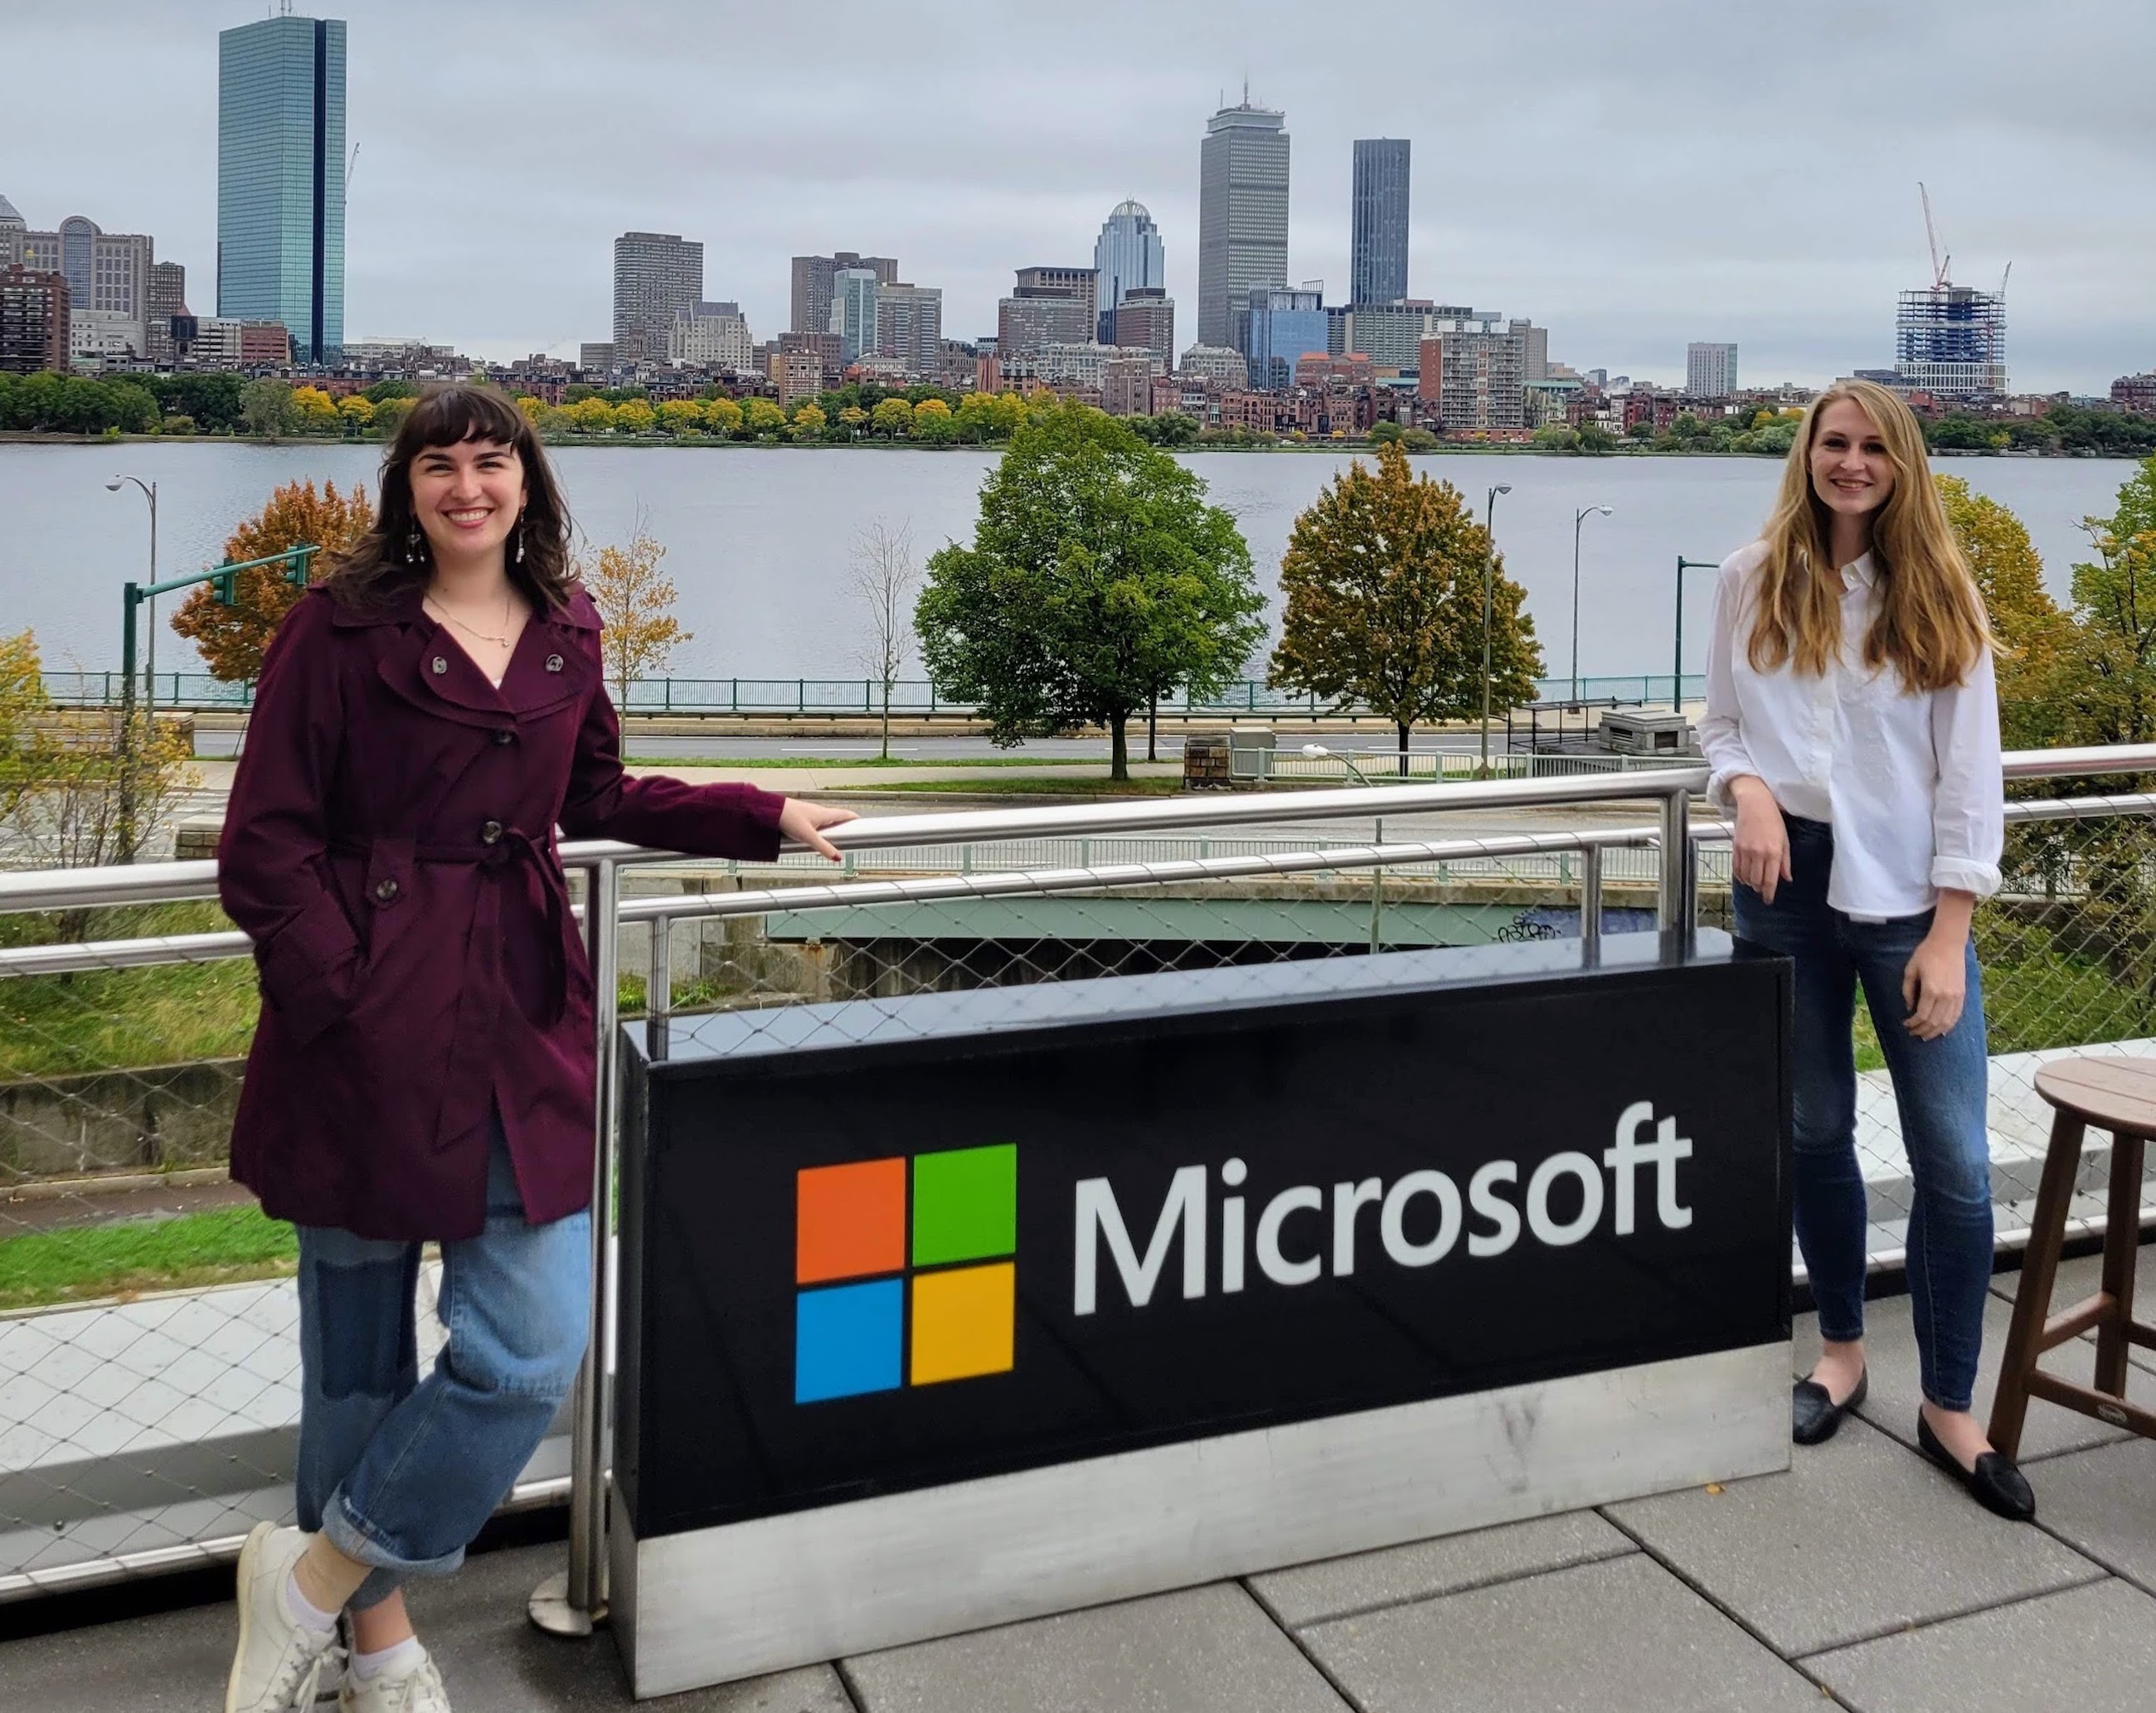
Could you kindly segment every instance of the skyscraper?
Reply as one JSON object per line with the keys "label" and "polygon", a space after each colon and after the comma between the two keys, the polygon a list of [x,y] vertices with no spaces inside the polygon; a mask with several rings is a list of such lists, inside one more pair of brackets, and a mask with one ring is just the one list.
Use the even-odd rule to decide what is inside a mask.
{"label": "skyscraper", "polygon": [[1129,199],[1116,206],[1102,228],[1096,245],[1095,264],[1099,340],[1103,343],[1115,344],[1114,313],[1132,291],[1165,289],[1164,251],[1159,232],[1145,206]]}
{"label": "skyscraper", "polygon": [[170,365],[175,356],[172,326],[174,321],[188,315],[185,298],[185,270],[182,264],[159,261],[149,266],[146,290],[147,315],[145,355],[162,365]]}
{"label": "skyscraper", "polygon": [[879,279],[874,269],[849,267],[834,270],[828,331],[841,336],[844,361],[850,365],[864,354],[875,355],[877,350]]}
{"label": "skyscraper", "polygon": [[1353,305],[1394,303],[1408,296],[1408,269],[1410,143],[1405,139],[1362,139],[1353,142],[1351,221],[1352,242],[1349,302]]}
{"label": "skyscraper", "polygon": [[880,285],[898,284],[898,264],[894,258],[861,255],[854,252],[838,251],[830,255],[795,256],[791,259],[790,328],[795,333],[821,334],[829,331],[834,273],[843,268],[867,269],[875,274]]}
{"label": "skyscraper", "polygon": [[692,315],[703,298],[703,244],[677,235],[630,231],[616,238],[613,248],[613,342],[615,362],[627,366],[641,360],[665,361],[672,326],[680,315]]}
{"label": "skyscraper", "polygon": [[0,265],[12,262],[64,276],[69,289],[69,319],[64,332],[71,356],[90,358],[150,354],[147,334],[149,291],[154,245],[148,235],[108,233],[85,216],[75,214],[63,219],[54,231],[32,231],[19,218],[0,232]]}
{"label": "skyscraper", "polygon": [[1255,285],[1286,285],[1290,143],[1282,112],[1252,106],[1246,93],[1240,105],[1222,108],[1210,118],[1201,148],[1199,264],[1198,343],[1247,351],[1249,290]]}
{"label": "skyscraper", "polygon": [[346,23],[288,14],[225,30],[219,35],[218,315],[224,318],[280,321],[303,362],[330,361],[343,343],[346,142]]}
{"label": "skyscraper", "polygon": [[1734,343],[1693,342],[1687,346],[1687,373],[1686,392],[1701,397],[1727,397],[1737,390],[1738,347]]}

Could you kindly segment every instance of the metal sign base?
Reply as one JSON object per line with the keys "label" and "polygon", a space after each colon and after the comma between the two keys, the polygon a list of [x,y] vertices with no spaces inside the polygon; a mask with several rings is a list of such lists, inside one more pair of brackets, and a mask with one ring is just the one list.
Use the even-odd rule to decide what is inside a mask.
{"label": "metal sign base", "polygon": [[605,1622],[608,1611],[603,1604],[588,1613],[572,1605],[567,1596],[568,1575],[566,1570],[549,1576],[536,1588],[527,1602],[527,1618],[535,1627],[552,1635],[572,1639],[590,1638],[597,1624]]}

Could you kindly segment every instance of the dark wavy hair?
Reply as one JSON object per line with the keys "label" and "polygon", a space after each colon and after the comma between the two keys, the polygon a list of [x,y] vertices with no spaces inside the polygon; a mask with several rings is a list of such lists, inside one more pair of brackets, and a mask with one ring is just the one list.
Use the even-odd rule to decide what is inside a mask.
{"label": "dark wavy hair", "polygon": [[413,510],[410,473],[412,461],[427,449],[476,441],[510,448],[520,459],[527,500],[508,558],[508,574],[538,613],[564,608],[578,579],[569,546],[571,522],[551,466],[530,423],[511,399],[492,388],[460,382],[429,387],[419,396],[385,452],[380,470],[379,500],[372,529],[340,557],[322,583],[336,599],[353,607],[379,608],[425,582],[431,571],[431,552]]}

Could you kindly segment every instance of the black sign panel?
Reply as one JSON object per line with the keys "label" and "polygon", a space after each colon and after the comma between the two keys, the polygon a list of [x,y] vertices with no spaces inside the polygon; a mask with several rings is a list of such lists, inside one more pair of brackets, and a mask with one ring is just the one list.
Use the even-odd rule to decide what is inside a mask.
{"label": "black sign panel", "polygon": [[678,1019],[662,1063],[626,1033],[618,1475],[639,1537],[1192,1438],[1786,1338],[1789,1239],[1784,1177],[1787,967],[1705,933],[1690,951],[1646,934],[1605,938],[1598,962],[1576,942],[1445,950]]}

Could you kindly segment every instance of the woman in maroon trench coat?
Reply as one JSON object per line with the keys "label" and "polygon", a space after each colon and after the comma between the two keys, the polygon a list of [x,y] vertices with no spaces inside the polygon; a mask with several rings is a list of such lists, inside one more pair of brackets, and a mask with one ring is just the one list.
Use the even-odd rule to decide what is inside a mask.
{"label": "woman in maroon trench coat", "polygon": [[[555,845],[555,832],[767,861],[788,834],[834,856],[821,830],[851,816],[743,786],[629,777],[603,679],[598,614],[567,571],[567,521],[542,453],[519,412],[497,393],[451,386],[422,398],[385,457],[375,531],[287,616],[268,649],[219,849],[220,895],[231,918],[254,938],[263,1007],[233,1134],[233,1174],[300,1230],[303,1390],[298,1530],[257,1529],[240,1563],[241,1636],[227,1711],[303,1705],[348,1608],[354,1648],[347,1705],[420,1710],[449,1705],[396,1592],[403,1577],[449,1569],[536,1446],[577,1367],[585,1336],[595,1059],[591,977]],[[443,1244],[448,1349],[424,1383],[412,1357],[412,1281],[423,1239]]]}

